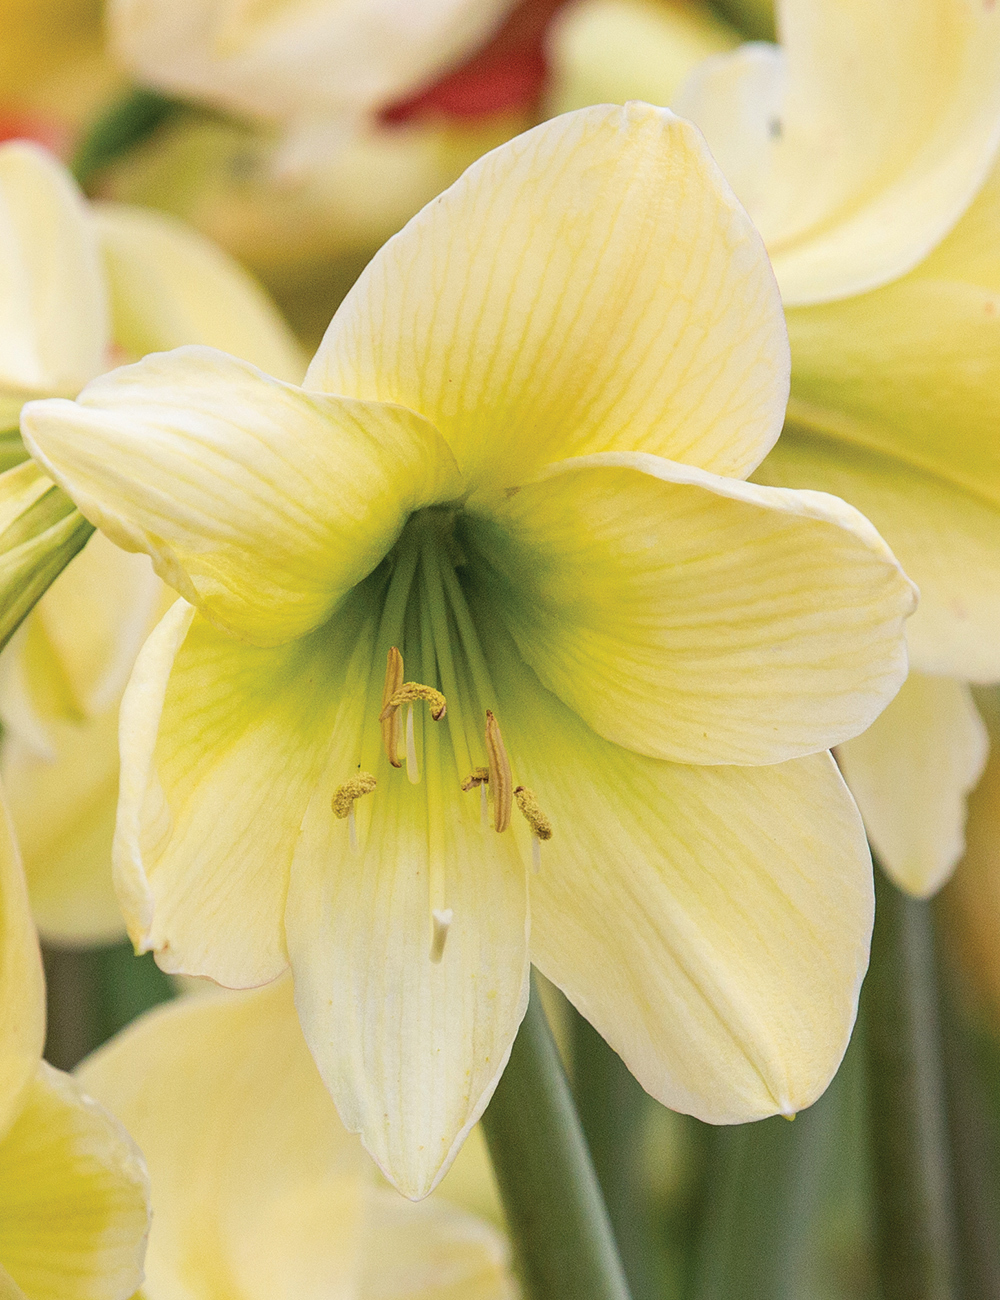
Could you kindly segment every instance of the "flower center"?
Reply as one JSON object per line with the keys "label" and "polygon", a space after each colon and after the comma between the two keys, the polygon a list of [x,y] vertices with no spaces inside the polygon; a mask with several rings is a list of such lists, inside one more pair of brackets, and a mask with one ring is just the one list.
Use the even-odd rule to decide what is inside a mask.
{"label": "flower center", "polygon": [[[456,570],[465,560],[455,534],[455,509],[434,507],[414,514],[384,564],[387,570],[365,707],[371,725],[364,726],[357,771],[333,793],[334,815],[347,821],[351,850],[360,853],[363,839],[355,813],[355,802],[364,798],[361,825],[369,826],[380,782],[401,780],[404,763],[408,780],[417,785],[426,775],[429,818],[448,815],[439,796],[444,782],[454,780],[459,798],[479,788],[482,825],[500,834],[508,830],[515,805],[530,827],[534,869],[540,869],[540,842],[551,838],[552,829],[531,790],[515,783],[497,715],[495,693],[474,621]],[[445,895],[443,866],[431,833],[429,861],[429,956],[435,963],[442,959],[454,914]],[[377,673],[384,661],[384,679]]]}

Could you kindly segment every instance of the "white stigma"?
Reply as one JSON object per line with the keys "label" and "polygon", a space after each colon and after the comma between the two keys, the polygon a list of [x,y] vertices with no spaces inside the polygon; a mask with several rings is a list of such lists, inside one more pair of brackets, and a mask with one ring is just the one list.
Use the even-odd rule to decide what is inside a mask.
{"label": "white stigma", "polygon": [[450,907],[445,909],[434,909],[431,914],[433,929],[430,957],[432,963],[438,964],[442,959],[450,927],[453,921],[453,911]]}

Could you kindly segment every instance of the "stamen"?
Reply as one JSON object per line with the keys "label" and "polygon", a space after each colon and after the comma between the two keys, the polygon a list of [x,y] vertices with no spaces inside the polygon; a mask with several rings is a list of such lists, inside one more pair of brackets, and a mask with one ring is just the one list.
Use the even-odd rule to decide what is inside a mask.
{"label": "stamen", "polygon": [[551,824],[540,808],[533,792],[528,788],[522,785],[515,788],[514,797],[520,811],[530,825],[533,835],[539,840],[549,840],[552,836],[552,829]]}
{"label": "stamen", "polygon": [[[382,709],[383,715],[390,700],[403,684],[404,676],[403,658],[397,647],[392,646],[388,652],[385,680],[382,701]],[[392,709],[387,717],[380,716],[384,748],[391,764],[398,769],[402,765],[399,756],[400,722],[398,710]]]}
{"label": "stamen", "polygon": [[433,929],[430,957],[432,963],[438,964],[442,959],[450,927],[453,921],[453,909],[434,909],[431,914]]}
{"label": "stamen", "polygon": [[417,761],[415,738],[414,715],[413,705],[410,703],[407,710],[406,729],[406,765],[407,777],[412,784],[419,784],[420,776]]}
{"label": "stamen", "polygon": [[487,708],[486,715],[485,740],[489,766],[489,785],[493,798],[493,825],[497,832],[504,832],[509,825],[512,807],[512,775],[509,761],[496,718],[492,711]]}
{"label": "stamen", "polygon": [[355,800],[373,791],[376,786],[376,778],[371,773],[360,771],[356,775],[336,789],[333,795],[331,804],[334,814],[341,819],[347,818],[351,812]]}
{"label": "stamen", "polygon": [[461,783],[461,788],[464,792],[468,792],[477,787],[481,787],[489,782],[489,768],[477,767]]}
{"label": "stamen", "polygon": [[390,697],[385,703],[379,716],[380,722],[385,720],[404,703],[410,703],[416,700],[426,700],[430,706],[431,717],[435,721],[441,720],[446,714],[446,700],[443,694],[434,688],[418,682],[404,682]]}
{"label": "stamen", "polygon": [[483,782],[480,786],[480,801],[481,823],[484,828],[489,824],[488,806],[487,783]]}

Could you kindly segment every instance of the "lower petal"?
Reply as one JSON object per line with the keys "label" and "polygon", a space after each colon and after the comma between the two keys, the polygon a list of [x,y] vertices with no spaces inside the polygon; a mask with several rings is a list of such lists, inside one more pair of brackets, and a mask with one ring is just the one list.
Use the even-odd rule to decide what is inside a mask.
{"label": "lower petal", "polygon": [[966,798],[983,771],[989,746],[988,735],[966,685],[956,680],[911,673],[898,695],[867,731],[837,748],[837,760],[862,813],[872,847],[892,880],[908,893],[923,898],[935,893],[951,874],[965,847]]}
{"label": "lower petal", "polygon": [[41,958],[30,914],[25,880],[11,821],[5,805],[0,798],[0,1135],[13,1120],[25,1090],[29,1086],[41,1056],[45,1037],[45,994]]}
{"label": "lower petal", "polygon": [[[527,899],[524,867],[515,839],[482,823],[478,793],[463,794],[448,735],[418,728],[417,749],[424,743],[420,784],[412,784],[382,756],[374,770],[378,785],[359,807],[360,850],[349,848],[349,828],[330,811],[332,793],[356,768],[365,692],[359,680],[357,719],[339,729],[328,769],[307,812],[292,868],[286,915],[287,943],[295,978],[296,1001],[306,1038],[347,1128],[360,1132],[366,1148],[398,1189],[415,1200],[434,1188],[489,1100],[504,1067],[527,1002]],[[453,914],[440,961],[431,960],[432,910]]]}
{"label": "lower petal", "polygon": [[76,1080],[41,1063],[17,1121],[0,1144],[0,1260],[13,1279],[32,1300],[127,1300],[140,1285],[148,1219],[147,1179],[141,1155],[124,1129],[85,1094]]}
{"label": "lower petal", "polygon": [[508,746],[518,779],[529,785],[552,823],[552,838],[541,846],[539,873],[531,877],[532,959],[598,1029],[651,1094],[666,1105],[714,1123],[743,1122],[779,1112],[791,1115],[820,1096],[840,1063],[852,1029],[874,918],[870,859],[858,813],[828,753],[770,767],[692,767],[648,759],[604,741],[544,689],[525,666],[501,668],[499,656],[492,661]]}

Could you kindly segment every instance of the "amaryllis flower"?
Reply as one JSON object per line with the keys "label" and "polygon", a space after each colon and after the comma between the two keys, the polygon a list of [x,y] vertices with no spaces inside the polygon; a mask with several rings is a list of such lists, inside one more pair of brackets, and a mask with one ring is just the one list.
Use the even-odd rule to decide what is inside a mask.
{"label": "amaryllis flower", "polygon": [[22,422],[31,451],[113,541],[146,552],[182,597],[144,646],[125,697],[116,874],[132,937],[165,967],[244,987],[275,979],[290,963],[305,1036],[343,1117],[401,1189],[416,1197],[433,1186],[492,1094],[526,1005],[529,958],[563,989],[661,1101],[720,1123],[800,1109],[821,1093],[847,1044],[872,923],[871,869],[858,815],[825,748],[867,727],[905,676],[903,625],[914,589],[868,521],[836,498],[743,483],[777,437],[784,411],[789,363],[780,300],[761,242],[693,129],[666,109],[591,109],[550,121],[485,157],[380,251],[340,308],[300,388],[206,347],[155,355],[91,383],[78,400],[31,403]]}

